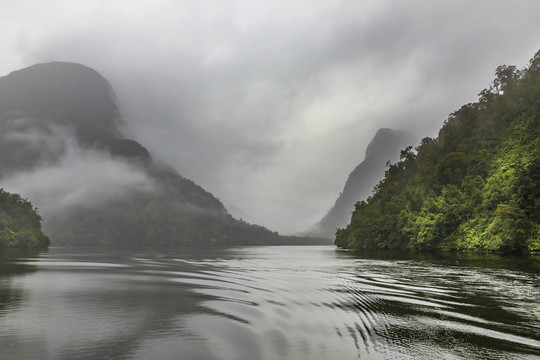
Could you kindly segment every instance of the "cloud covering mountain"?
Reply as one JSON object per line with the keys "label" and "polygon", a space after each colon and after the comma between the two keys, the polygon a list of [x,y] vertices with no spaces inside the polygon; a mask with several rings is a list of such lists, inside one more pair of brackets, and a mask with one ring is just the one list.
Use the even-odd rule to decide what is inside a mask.
{"label": "cloud covering mountain", "polygon": [[81,63],[97,70],[107,78],[116,90],[123,114],[132,127],[130,137],[144,143],[155,157],[163,159],[221,199],[242,209],[273,229],[284,231],[299,231],[318,221],[335,200],[348,173],[358,164],[357,150],[366,147],[379,128],[407,129],[421,136],[435,136],[447,115],[463,104],[476,100],[476,95],[492,81],[495,68],[502,64],[523,66],[538,48],[540,4],[537,0],[454,1],[393,0],[281,1],[171,1],[167,0],[113,1],[24,0],[1,3],[0,8],[0,75],[37,63],[59,60]]}
{"label": "cloud covering mountain", "polygon": [[149,152],[138,142],[124,137],[125,124],[118,111],[110,85],[99,73],[82,65],[62,62],[35,65],[0,78],[0,169],[0,184],[9,191],[24,194],[42,211],[44,232],[51,237],[53,245],[157,245],[268,244],[287,240],[264,228],[233,219],[219,200],[192,181],[181,176],[169,166],[153,160]]}

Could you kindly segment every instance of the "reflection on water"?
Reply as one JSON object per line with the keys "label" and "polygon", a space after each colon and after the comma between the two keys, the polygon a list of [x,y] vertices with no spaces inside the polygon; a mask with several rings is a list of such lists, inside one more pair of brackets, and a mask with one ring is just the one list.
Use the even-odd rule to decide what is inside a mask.
{"label": "reflection on water", "polygon": [[9,311],[10,308],[14,307],[23,300],[23,293],[21,289],[12,285],[12,279],[14,276],[34,271],[37,269],[33,266],[22,263],[19,263],[18,259],[22,258],[26,259],[33,256],[37,256],[39,252],[21,252],[17,250],[8,249],[0,251],[0,316]]}
{"label": "reflection on water", "polygon": [[56,248],[40,255],[0,254],[0,359],[11,359],[357,359],[534,359],[540,357],[540,261],[535,257],[510,259],[491,255],[415,255],[365,252],[359,253],[341,251],[329,246],[315,247],[249,247],[151,250],[71,249]]}

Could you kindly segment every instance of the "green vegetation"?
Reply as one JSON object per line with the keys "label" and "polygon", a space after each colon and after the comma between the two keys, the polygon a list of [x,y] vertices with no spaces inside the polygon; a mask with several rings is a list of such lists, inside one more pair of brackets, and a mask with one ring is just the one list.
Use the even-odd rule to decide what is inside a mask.
{"label": "green vegetation", "polygon": [[44,248],[48,247],[50,241],[41,231],[41,219],[36,210],[28,200],[24,199],[19,194],[12,194],[0,189],[0,248]]}
{"label": "green vegetation", "polygon": [[335,244],[340,247],[353,248],[428,250],[480,250],[510,253],[540,250],[540,50],[525,69],[519,70],[514,66],[499,66],[496,71],[496,77],[491,86],[480,93],[478,102],[468,104],[450,115],[435,139],[425,138],[414,152],[410,146],[401,152],[401,161],[388,166],[384,179],[376,186],[372,196],[356,205],[349,226],[337,230]]}
{"label": "green vegetation", "polygon": [[219,200],[191,181],[173,172],[155,168],[147,168],[160,188],[155,191],[136,193],[98,205],[76,206],[69,209],[51,213],[44,221],[44,230],[53,240],[54,245],[63,246],[185,246],[261,245],[329,244],[327,239],[293,237],[280,235],[261,226],[249,224],[241,220],[234,219],[226,210]]}

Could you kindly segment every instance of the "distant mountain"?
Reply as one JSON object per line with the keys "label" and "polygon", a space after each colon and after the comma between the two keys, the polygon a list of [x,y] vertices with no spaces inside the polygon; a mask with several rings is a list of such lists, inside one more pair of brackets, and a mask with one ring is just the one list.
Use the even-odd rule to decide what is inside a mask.
{"label": "distant mountain", "polygon": [[262,244],[283,243],[288,240],[265,228],[234,219],[219,200],[192,181],[183,177],[170,167],[154,161],[148,150],[136,141],[124,136],[125,123],[119,113],[111,86],[99,73],[83,65],[63,62],[53,62],[29,67],[0,78],[0,187],[23,194],[39,207],[42,215],[44,232],[51,238],[53,245],[179,245]]}
{"label": "distant mountain", "polygon": [[379,130],[369,144],[367,148],[364,160],[351,172],[346,182],[343,190],[337,199],[334,206],[330,210],[308,233],[325,237],[334,237],[337,228],[341,228],[345,226],[349,223],[356,202],[363,200],[370,196],[376,183],[383,178],[385,171],[387,161],[394,162],[399,160],[400,150],[409,145],[414,144],[417,140],[415,136],[408,132],[384,128]]}
{"label": "distant mountain", "polygon": [[226,207],[228,211],[231,215],[237,219],[240,219],[246,222],[251,224],[255,224],[259,223],[259,220],[250,214],[238,207],[233,204],[228,203],[230,204],[226,204]]}

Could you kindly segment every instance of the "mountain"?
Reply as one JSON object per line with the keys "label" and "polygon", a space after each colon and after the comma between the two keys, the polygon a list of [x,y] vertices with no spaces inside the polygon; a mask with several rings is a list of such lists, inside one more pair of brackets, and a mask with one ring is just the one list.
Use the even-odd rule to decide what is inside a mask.
{"label": "mountain", "polygon": [[198,245],[283,243],[288,240],[265,228],[234,219],[219,200],[192,181],[183,177],[169,166],[154,160],[148,150],[138,142],[125,136],[126,124],[118,111],[113,90],[107,80],[94,70],[79,64],[60,62],[52,62],[29,67],[0,78],[0,185],[29,197],[38,206],[43,217],[43,230],[52,240],[52,245]]}
{"label": "mountain", "polygon": [[228,203],[226,206],[227,209],[230,214],[237,219],[240,219],[246,222],[251,224],[255,224],[259,223],[258,219],[255,218],[255,217],[238,207],[233,204]]}
{"label": "mountain", "polygon": [[367,147],[364,160],[351,172],[345,184],[343,191],[341,192],[334,205],[329,211],[308,233],[325,237],[334,237],[337,228],[345,227],[349,221],[356,202],[366,199],[372,192],[374,187],[379,180],[383,178],[387,161],[394,162],[399,160],[400,149],[414,143],[417,139],[414,135],[408,132],[383,128],[378,131]]}
{"label": "mountain", "polygon": [[401,152],[401,161],[391,166],[371,197],[357,204],[349,225],[337,231],[335,244],[341,247],[407,250],[451,251],[474,250],[519,253],[540,250],[540,50],[524,69],[519,70],[514,66],[500,66],[490,87],[481,91],[478,102],[467,104],[451,114],[440,130],[437,139],[424,138],[414,152],[410,146]]}

